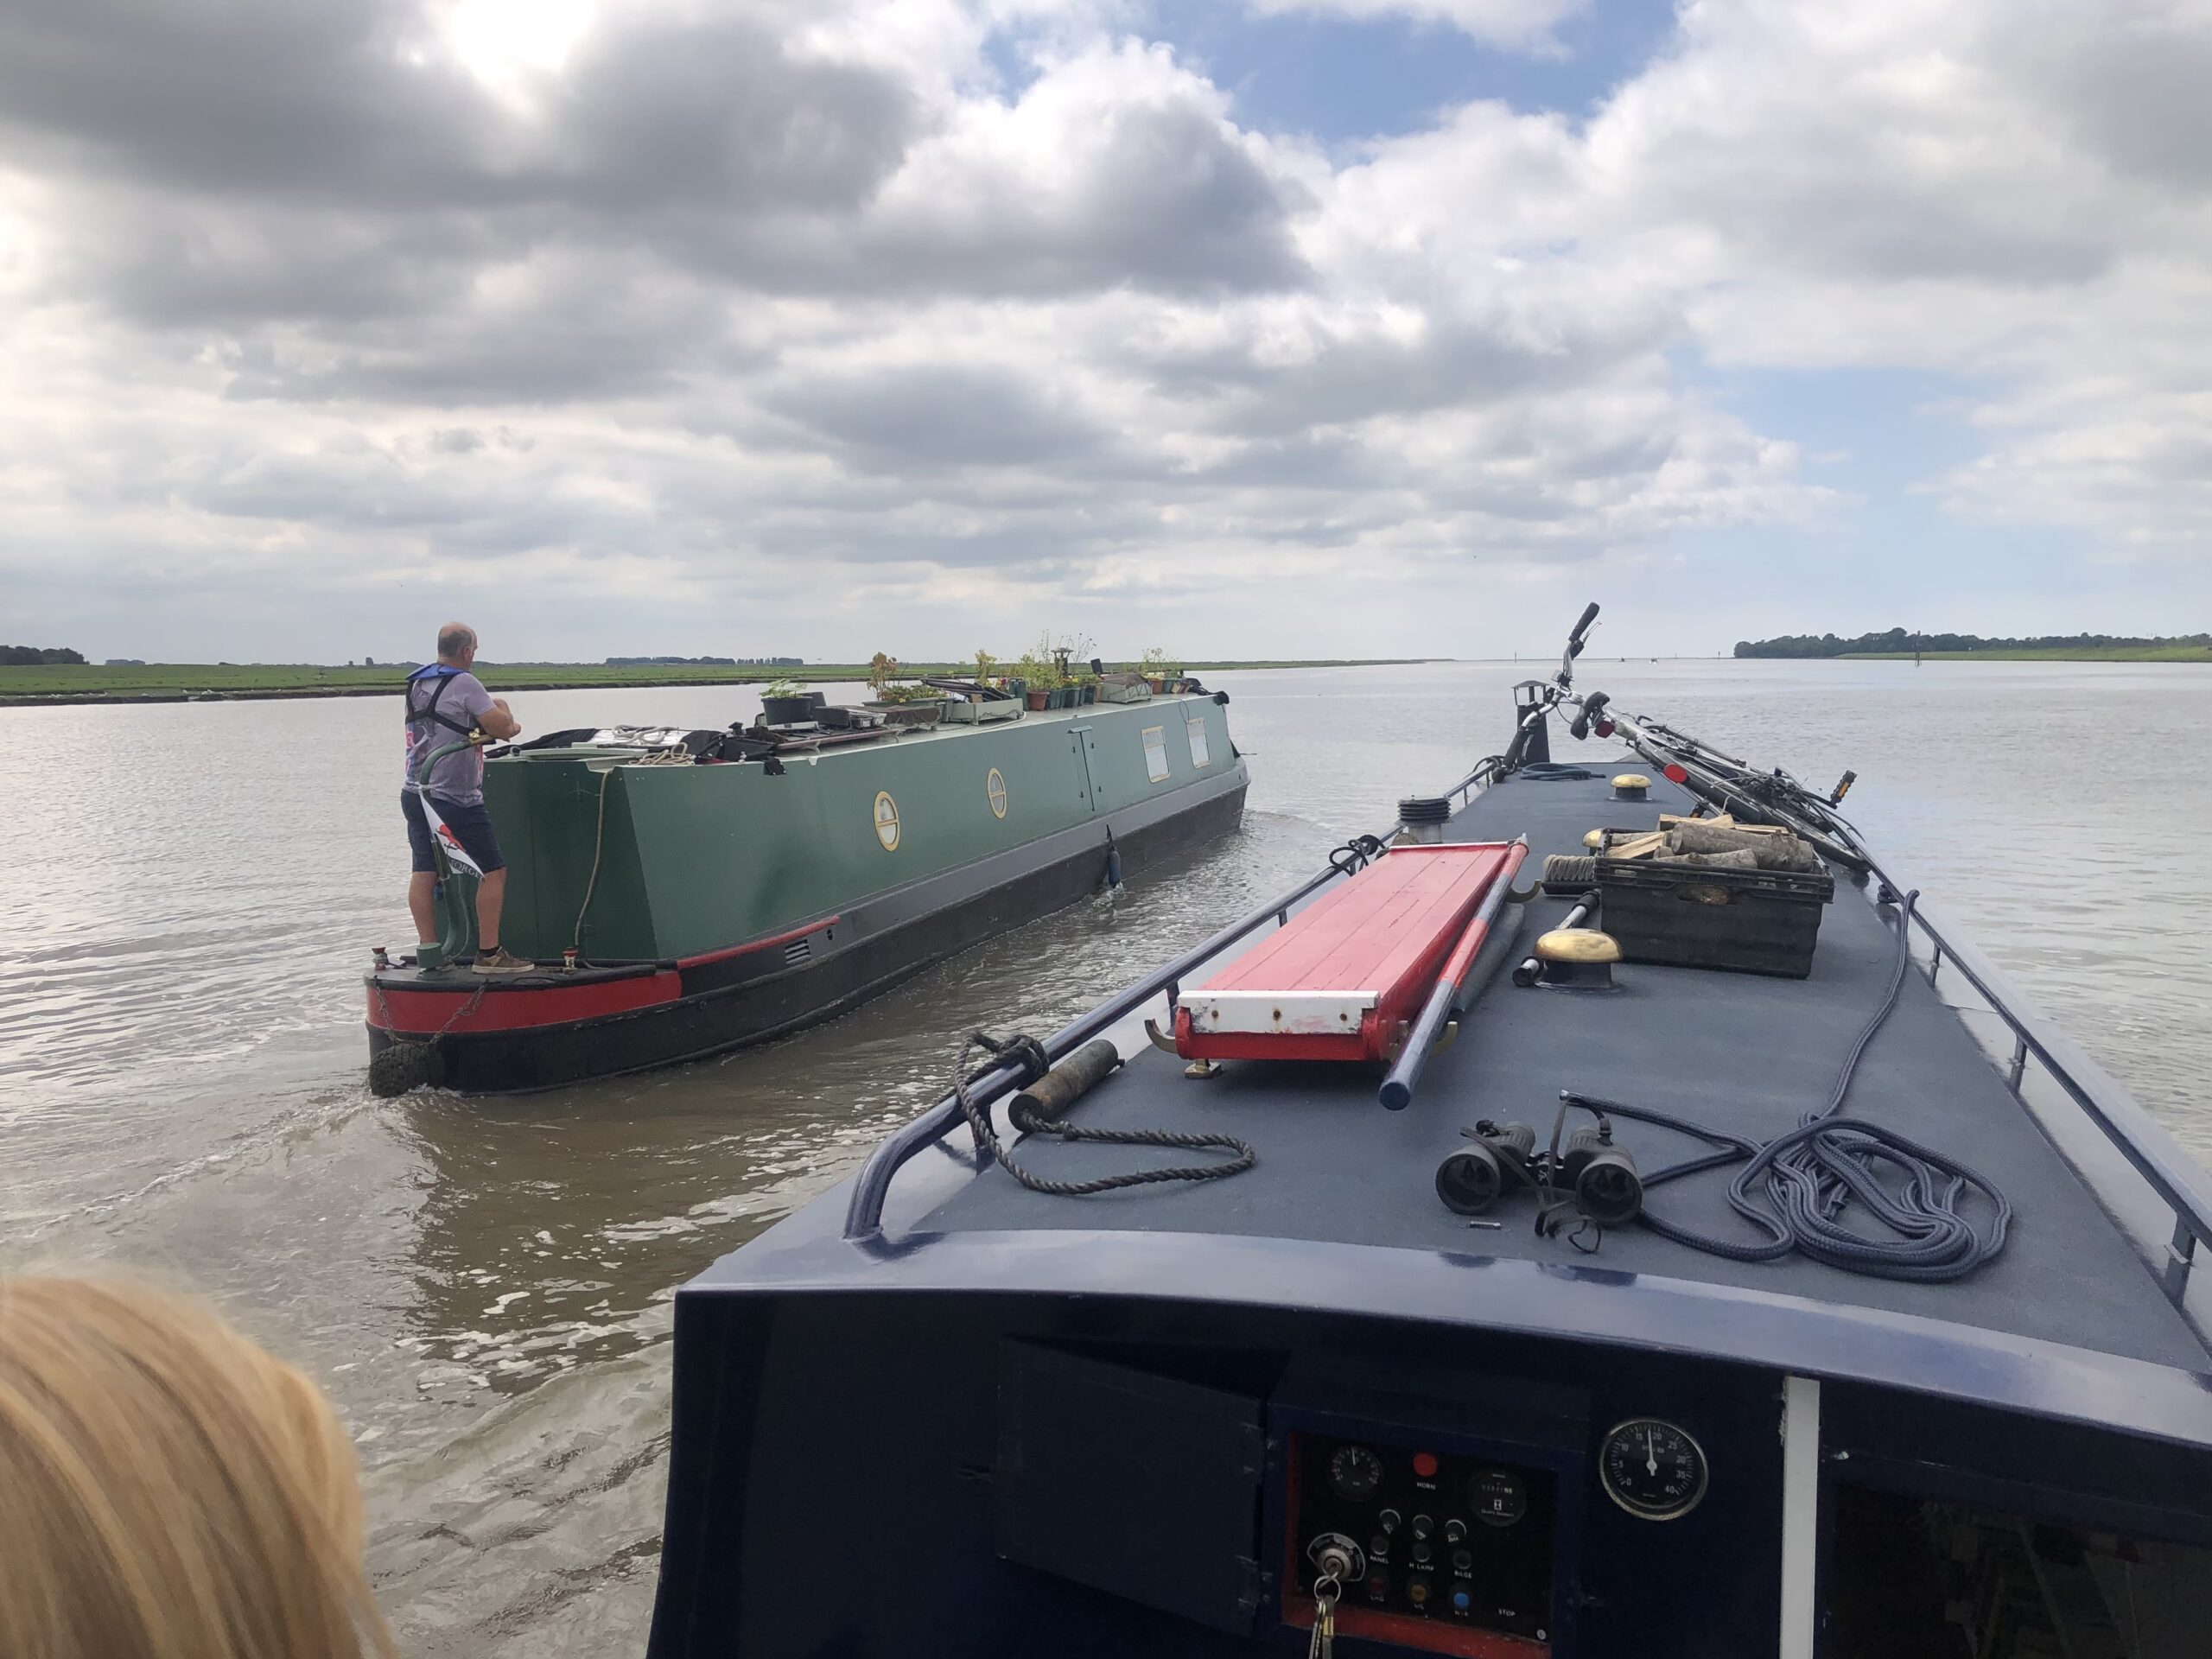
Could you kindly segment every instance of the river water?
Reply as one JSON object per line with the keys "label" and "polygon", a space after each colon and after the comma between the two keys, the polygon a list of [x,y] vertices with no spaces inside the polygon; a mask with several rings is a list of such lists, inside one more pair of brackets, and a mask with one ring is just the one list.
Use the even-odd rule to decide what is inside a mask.
{"label": "river water", "polygon": [[[965,1028],[1044,1031],[1314,867],[1344,835],[1387,825],[1399,795],[1446,785],[1506,734],[1510,684],[1538,666],[1460,664],[1219,675],[1254,779],[1243,828],[1108,908],[1085,905],[1015,931],[816,1032],[723,1061],[518,1100],[472,1103],[428,1092],[379,1102],[365,1090],[359,980],[371,944],[407,939],[397,702],[380,699],[0,711],[12,775],[0,849],[0,1265],[118,1265],[204,1291],[329,1388],[359,1440],[372,1506],[372,1571],[405,1649],[418,1656],[639,1653],[650,1611],[666,1457],[670,1303],[674,1286],[850,1171],[875,1139],[938,1094]],[[1853,767],[1853,815],[1899,875],[1920,884],[2197,1155],[2212,1159],[2212,869],[2202,840],[2212,817],[2212,668],[2182,665],[1585,662],[1582,685],[1822,787]],[[737,688],[518,693],[512,701],[529,731],[610,721],[718,726],[758,708]]]}

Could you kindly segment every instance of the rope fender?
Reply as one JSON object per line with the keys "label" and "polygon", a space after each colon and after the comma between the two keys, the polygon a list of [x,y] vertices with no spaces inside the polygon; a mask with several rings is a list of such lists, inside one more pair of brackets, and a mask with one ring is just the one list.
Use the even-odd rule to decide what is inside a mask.
{"label": "rope fender", "polygon": [[[1075,1183],[1039,1177],[1016,1162],[999,1139],[988,1107],[974,1101],[969,1090],[983,1077],[1010,1064],[1020,1071],[1020,1088],[1037,1082],[1052,1068],[1049,1058],[1039,1040],[1020,1033],[1001,1041],[976,1030],[967,1037],[953,1070],[953,1090],[979,1154],[985,1152],[1025,1189],[1052,1196],[1077,1197],[1161,1182],[1215,1180],[1241,1173],[1256,1164],[1256,1151],[1246,1142],[1225,1135],[1147,1129],[1116,1130],[1085,1128],[1035,1115],[1019,1096],[1009,1110],[1009,1120],[1018,1133],[1049,1135],[1067,1141],[1231,1154],[1226,1162],[1119,1173]],[[968,1070],[969,1056],[979,1048],[991,1057],[989,1063],[971,1074]]]}

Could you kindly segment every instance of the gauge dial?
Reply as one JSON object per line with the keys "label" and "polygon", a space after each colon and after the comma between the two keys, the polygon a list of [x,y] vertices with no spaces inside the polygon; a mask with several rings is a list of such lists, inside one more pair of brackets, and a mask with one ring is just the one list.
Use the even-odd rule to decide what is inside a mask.
{"label": "gauge dial", "polygon": [[1529,1500],[1525,1484],[1519,1476],[1504,1470],[1488,1470],[1476,1473],[1469,1483],[1468,1505],[1477,1519],[1488,1525],[1502,1529],[1515,1525],[1526,1516]]}
{"label": "gauge dial", "polygon": [[1642,1518],[1657,1521],[1676,1519],[1695,1508],[1706,1492],[1708,1466],[1700,1446],[1684,1429],[1656,1419],[1638,1418],[1621,1423],[1606,1434],[1599,1459],[1601,1482],[1607,1494],[1625,1510]]}
{"label": "gauge dial", "polygon": [[1363,1502],[1374,1496],[1382,1483],[1384,1471],[1378,1455],[1363,1446],[1348,1444],[1339,1446],[1332,1455],[1328,1467],[1330,1484],[1337,1496],[1351,1501]]}

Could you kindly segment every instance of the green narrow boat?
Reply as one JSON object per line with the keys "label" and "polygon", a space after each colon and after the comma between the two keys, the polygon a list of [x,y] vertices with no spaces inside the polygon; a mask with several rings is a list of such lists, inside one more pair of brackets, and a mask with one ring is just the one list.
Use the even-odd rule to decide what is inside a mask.
{"label": "green narrow boat", "polygon": [[450,870],[442,884],[448,931],[440,949],[378,968],[365,979],[372,1084],[386,1092],[427,1082],[468,1093],[532,1090],[696,1058],[781,1034],[854,1005],[931,963],[1092,893],[1110,880],[1237,822],[1249,776],[1227,729],[1224,694],[1194,691],[1136,702],[1094,704],[1003,721],[820,736],[819,747],[618,731],[563,734],[486,758],[484,796],[510,866],[502,943],[543,965],[536,974],[481,979],[461,964],[473,950],[473,881]]}

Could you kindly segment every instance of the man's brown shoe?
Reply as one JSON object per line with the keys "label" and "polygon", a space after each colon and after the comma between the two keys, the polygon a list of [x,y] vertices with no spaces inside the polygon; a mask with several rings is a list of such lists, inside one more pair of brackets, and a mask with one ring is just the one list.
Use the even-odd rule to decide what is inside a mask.
{"label": "man's brown shoe", "polygon": [[474,962],[474,971],[480,975],[524,974],[537,971],[534,963],[514,956],[501,947],[487,954],[480,954]]}

